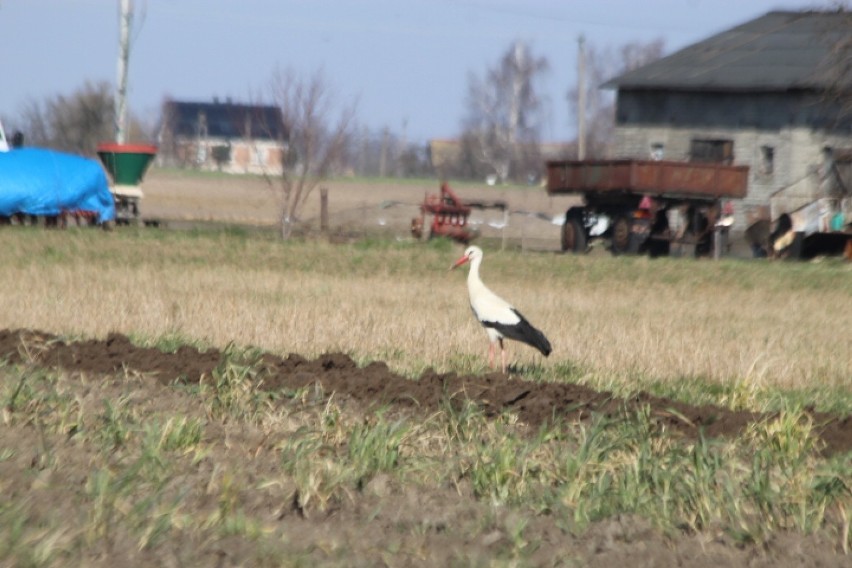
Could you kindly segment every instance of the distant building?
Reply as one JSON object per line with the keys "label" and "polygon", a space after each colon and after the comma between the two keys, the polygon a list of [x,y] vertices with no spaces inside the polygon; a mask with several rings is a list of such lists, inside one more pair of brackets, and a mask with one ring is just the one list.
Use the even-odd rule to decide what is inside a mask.
{"label": "distant building", "polygon": [[603,86],[617,89],[614,157],[723,162],[750,166],[748,195],[735,209],[739,228],[772,207],[772,218],[799,210],[821,199],[836,210],[846,208],[847,220],[852,220],[852,117],[840,115],[838,100],[831,97],[837,88],[852,90],[848,75],[843,79],[832,66],[833,49],[852,36],[852,16],[847,12],[772,12],[694,44],[654,62],[610,80]]}
{"label": "distant building", "polygon": [[539,150],[543,161],[572,159],[577,155],[577,146],[576,142],[543,142],[539,144]]}
{"label": "distant building", "polygon": [[428,153],[431,164],[434,171],[439,173],[439,177],[442,176],[441,172],[451,171],[456,168],[458,163],[462,157],[462,148],[460,140],[454,139],[433,139],[428,142]]}
{"label": "distant building", "polygon": [[220,102],[214,99],[212,103],[168,100],[163,105],[159,141],[158,163],[165,166],[190,168],[231,173],[247,173],[281,175],[287,144],[287,135],[280,109],[275,106],[234,104],[230,101]]}

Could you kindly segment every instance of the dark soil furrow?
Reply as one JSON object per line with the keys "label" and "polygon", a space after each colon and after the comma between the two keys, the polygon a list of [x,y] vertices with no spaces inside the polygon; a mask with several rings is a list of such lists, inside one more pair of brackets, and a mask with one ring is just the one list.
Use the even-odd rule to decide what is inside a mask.
{"label": "dark soil furrow", "polygon": [[[615,415],[648,407],[658,423],[686,436],[728,437],[737,436],[751,423],[768,418],[768,415],[708,405],[695,406],[641,392],[625,400],[581,385],[531,382],[494,373],[480,376],[463,376],[426,371],[418,380],[411,380],[394,373],[383,362],[374,362],[360,369],[348,355],[340,353],[325,354],[312,361],[295,354],[283,358],[267,353],[262,356],[261,389],[269,391],[292,390],[318,383],[325,392],[350,398],[366,406],[393,406],[433,413],[446,400],[458,402],[469,400],[477,404],[490,416],[509,411],[516,413],[521,421],[535,428],[547,422],[585,419],[596,413]],[[135,346],[124,334],[110,334],[107,339],[66,342],[52,334],[31,330],[2,330],[0,334],[0,356],[14,365],[32,361],[40,365],[93,374],[112,374],[126,370],[149,375],[165,385],[180,381],[197,384],[204,377],[210,378],[223,359],[222,351],[214,349],[203,351],[185,345],[173,353]],[[852,417],[813,412],[812,416],[826,455],[852,451]]]}

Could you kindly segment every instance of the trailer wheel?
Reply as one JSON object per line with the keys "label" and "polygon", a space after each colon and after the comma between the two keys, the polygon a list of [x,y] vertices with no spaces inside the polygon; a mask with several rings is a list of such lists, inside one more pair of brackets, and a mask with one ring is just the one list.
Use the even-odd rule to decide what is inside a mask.
{"label": "trailer wheel", "polygon": [[649,236],[650,230],[650,222],[646,219],[634,219],[628,216],[620,216],[616,220],[613,226],[611,236],[612,239],[611,250],[614,255],[627,254],[642,254]]}
{"label": "trailer wheel", "polygon": [[587,237],[582,222],[576,218],[567,218],[562,226],[561,243],[563,252],[571,252],[576,254],[581,253],[585,253],[587,249]]}
{"label": "trailer wheel", "polygon": [[617,255],[629,252],[631,241],[631,232],[632,228],[630,219],[625,216],[618,216],[614,222],[612,227],[611,248],[612,253]]}

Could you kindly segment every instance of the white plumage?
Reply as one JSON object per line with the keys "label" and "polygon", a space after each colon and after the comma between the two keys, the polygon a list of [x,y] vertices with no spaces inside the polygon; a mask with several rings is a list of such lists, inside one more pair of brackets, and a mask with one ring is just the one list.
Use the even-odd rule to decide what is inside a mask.
{"label": "white plumage", "polygon": [[520,341],[538,349],[544,356],[548,356],[552,350],[549,342],[542,332],[534,327],[508,302],[498,296],[485,286],[480,277],[479,271],[483,256],[482,250],[475,246],[470,246],[451,268],[455,268],[470,261],[470,268],[467,280],[470,304],[475,316],[485,329],[489,338],[489,349],[488,354],[489,366],[493,368],[493,363],[495,346],[499,344],[501,351],[501,360],[503,373],[507,370],[506,354],[503,342],[504,338]]}

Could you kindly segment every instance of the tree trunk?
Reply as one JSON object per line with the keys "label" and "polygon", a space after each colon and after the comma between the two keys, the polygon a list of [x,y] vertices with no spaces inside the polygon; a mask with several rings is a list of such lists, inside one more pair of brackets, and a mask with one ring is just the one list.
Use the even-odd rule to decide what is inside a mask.
{"label": "tree trunk", "polygon": [[283,240],[288,240],[292,234],[293,225],[292,218],[285,212],[282,216],[280,222],[280,235]]}

